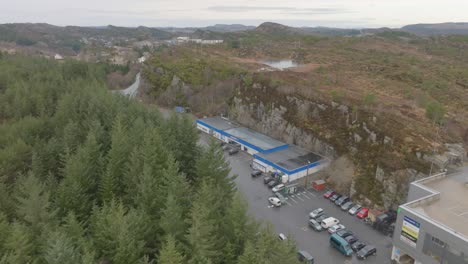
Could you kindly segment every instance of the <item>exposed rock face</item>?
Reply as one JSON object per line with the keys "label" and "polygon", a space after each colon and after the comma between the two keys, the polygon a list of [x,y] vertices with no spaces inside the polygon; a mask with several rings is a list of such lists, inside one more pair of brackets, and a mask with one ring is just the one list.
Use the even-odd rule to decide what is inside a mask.
{"label": "exposed rock face", "polygon": [[[426,175],[420,171],[422,164],[426,167],[433,161],[436,169],[442,169],[451,164],[455,164],[466,160],[466,152],[462,144],[445,144],[447,152],[437,155],[431,155],[431,152],[418,149],[413,152],[401,152],[405,146],[414,146],[414,138],[409,135],[395,143],[394,135],[379,127],[382,118],[372,115],[365,117],[359,116],[347,106],[336,102],[327,103],[301,99],[291,96],[282,97],[276,96],[262,97],[266,90],[259,84],[255,84],[251,87],[256,90],[251,94],[240,94],[232,99],[229,113],[230,117],[251,128],[291,144],[295,144],[310,150],[334,159],[329,168],[322,173],[321,177],[325,178],[341,191],[347,192],[368,205],[383,208],[394,208],[406,200],[409,183]],[[361,186],[371,184],[373,189],[366,187],[369,193]],[[408,162],[407,157],[413,159]],[[333,123],[334,127],[327,125]],[[262,91],[262,96],[257,92]]]}
{"label": "exposed rock face", "polygon": [[[325,156],[336,157],[336,152],[332,146],[300,128],[295,126],[285,119],[284,114],[288,111],[286,107],[279,105],[266,111],[265,105],[261,101],[258,105],[254,104],[243,104],[243,99],[235,97],[231,109],[231,114],[235,115],[236,120],[243,124],[263,133],[282,140],[289,144],[295,144],[318,153]],[[305,104],[298,107],[303,110],[309,109],[309,105]],[[307,113],[307,111],[301,111],[299,112]]]}

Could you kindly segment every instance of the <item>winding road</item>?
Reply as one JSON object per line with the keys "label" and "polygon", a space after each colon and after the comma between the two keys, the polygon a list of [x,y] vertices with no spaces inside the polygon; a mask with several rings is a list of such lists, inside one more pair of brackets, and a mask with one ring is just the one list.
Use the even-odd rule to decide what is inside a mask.
{"label": "winding road", "polygon": [[140,74],[139,72],[136,76],[135,82],[127,88],[122,90],[119,90],[119,94],[120,92],[121,94],[129,97],[129,98],[133,98],[137,95],[138,89],[140,85]]}

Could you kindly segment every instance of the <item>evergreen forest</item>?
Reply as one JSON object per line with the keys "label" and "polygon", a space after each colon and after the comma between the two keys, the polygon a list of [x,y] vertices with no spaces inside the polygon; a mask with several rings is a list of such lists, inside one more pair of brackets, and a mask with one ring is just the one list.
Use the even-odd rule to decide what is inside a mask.
{"label": "evergreen forest", "polygon": [[46,59],[0,54],[0,264],[57,264],[72,263],[127,264],[132,263],[189,264],[297,264],[295,246],[293,240],[279,241],[269,225],[255,221],[247,214],[247,204],[237,190],[228,164],[224,159],[222,151],[216,141],[204,147],[198,143],[199,136],[191,118],[173,115],[165,120],[157,110],[109,91],[106,85],[106,76],[113,68],[105,64],[92,64],[74,61],[57,62]]}

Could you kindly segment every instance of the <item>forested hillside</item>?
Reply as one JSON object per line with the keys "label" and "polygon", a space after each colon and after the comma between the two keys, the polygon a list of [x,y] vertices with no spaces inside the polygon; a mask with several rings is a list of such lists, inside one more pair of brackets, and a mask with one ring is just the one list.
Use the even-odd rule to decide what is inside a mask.
{"label": "forested hillside", "polygon": [[162,119],[159,113],[120,96],[110,94],[105,86],[106,66],[72,62],[58,63],[42,59],[9,56],[0,54],[0,263],[122,263],[192,263],[196,264],[217,263],[296,263],[294,246],[292,242],[280,242],[268,227],[261,227],[247,215],[245,202],[241,199],[229,174],[229,167],[215,142],[205,149],[197,146],[198,134],[190,120],[173,116],[168,120]]}

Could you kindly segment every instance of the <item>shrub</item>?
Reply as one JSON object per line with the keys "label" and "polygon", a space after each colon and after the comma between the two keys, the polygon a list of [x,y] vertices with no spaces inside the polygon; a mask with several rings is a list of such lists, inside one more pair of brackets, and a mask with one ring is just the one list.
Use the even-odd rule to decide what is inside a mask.
{"label": "shrub", "polygon": [[374,104],[376,100],[376,97],[374,93],[370,92],[366,94],[363,99],[363,104],[367,106],[370,105]]}
{"label": "shrub", "polygon": [[426,116],[430,119],[435,123],[441,123],[441,122],[443,119],[446,112],[445,108],[442,104],[437,101],[431,101],[433,102],[429,102],[426,107]]}

